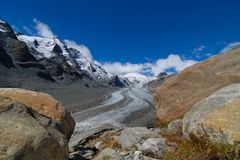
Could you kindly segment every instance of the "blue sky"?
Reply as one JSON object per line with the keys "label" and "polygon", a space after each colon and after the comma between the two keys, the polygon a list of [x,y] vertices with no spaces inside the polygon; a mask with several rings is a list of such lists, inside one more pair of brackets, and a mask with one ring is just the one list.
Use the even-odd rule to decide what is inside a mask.
{"label": "blue sky", "polygon": [[[32,29],[37,25],[33,21],[34,17],[40,22],[48,25],[51,29],[59,38],[73,40],[78,44],[83,44],[89,48],[94,59],[102,63],[110,65],[120,65],[132,64],[140,65],[148,63],[156,64],[160,58],[160,62],[169,63],[161,60],[168,59],[170,54],[179,56],[184,63],[188,63],[188,60],[201,61],[212,55],[215,55],[230,43],[238,43],[240,34],[240,14],[239,10],[240,0],[140,0],[50,0],[40,0],[42,1],[33,0],[9,1],[1,1],[0,17],[7,21],[27,35],[26,29],[30,29],[35,34],[36,30]],[[162,70],[171,70],[171,65],[168,64],[168,68]],[[174,70],[179,71],[182,67],[178,69],[173,65]],[[159,69],[155,72],[163,71]],[[129,68],[134,67],[130,65]]]}

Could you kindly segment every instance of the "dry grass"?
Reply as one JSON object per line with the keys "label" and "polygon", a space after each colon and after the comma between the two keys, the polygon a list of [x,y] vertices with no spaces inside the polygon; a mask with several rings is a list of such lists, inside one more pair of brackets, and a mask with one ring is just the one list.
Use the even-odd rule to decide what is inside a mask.
{"label": "dry grass", "polygon": [[88,145],[93,146],[98,142],[101,141],[105,142],[104,143],[104,148],[111,148],[116,150],[120,150],[121,149],[121,145],[118,143],[114,137],[119,135],[121,133],[115,133],[111,131],[106,131],[108,132],[102,133],[104,134],[90,141]]}
{"label": "dry grass", "polygon": [[165,155],[164,160],[239,160],[240,158],[240,151],[239,147],[235,146],[225,145],[216,144],[200,143],[194,143],[183,140],[184,141],[179,142],[178,148],[175,151],[169,152]]}

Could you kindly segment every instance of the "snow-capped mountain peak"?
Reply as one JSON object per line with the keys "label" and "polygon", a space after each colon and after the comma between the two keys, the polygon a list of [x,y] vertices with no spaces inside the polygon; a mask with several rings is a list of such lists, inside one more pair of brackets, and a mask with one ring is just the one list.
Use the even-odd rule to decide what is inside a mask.
{"label": "snow-capped mountain peak", "polygon": [[41,60],[39,59],[45,58],[50,59],[55,57],[60,56],[64,57],[67,61],[67,63],[77,71],[82,70],[80,71],[84,71],[89,74],[89,76],[93,79],[100,81],[109,81],[111,76],[111,75],[98,65],[96,64],[85,56],[76,48],[70,47],[65,43],[57,38],[47,38],[32,36],[22,35],[18,35],[18,39],[22,41],[26,42],[31,51],[31,52],[36,59]]}

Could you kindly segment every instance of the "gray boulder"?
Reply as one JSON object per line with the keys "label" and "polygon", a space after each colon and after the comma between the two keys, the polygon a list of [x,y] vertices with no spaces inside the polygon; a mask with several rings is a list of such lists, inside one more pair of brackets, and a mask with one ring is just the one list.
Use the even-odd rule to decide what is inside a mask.
{"label": "gray boulder", "polygon": [[155,158],[162,158],[165,152],[167,146],[164,139],[162,138],[148,138],[142,145],[140,149],[144,154],[149,155],[154,155]]}
{"label": "gray boulder", "polygon": [[235,144],[240,142],[240,100],[240,84],[234,84],[223,88],[216,92],[210,96],[200,101],[194,105],[190,111],[185,114],[183,121],[183,133],[185,137],[189,140],[210,140],[211,142],[215,142],[225,144]]}
{"label": "gray boulder", "polygon": [[119,138],[119,142],[121,145],[123,149],[131,148],[132,147],[137,144],[141,144],[147,139],[151,137],[152,138],[158,138],[159,136],[159,135],[152,131],[144,127],[135,127],[131,128],[127,128],[122,131],[120,136]]}

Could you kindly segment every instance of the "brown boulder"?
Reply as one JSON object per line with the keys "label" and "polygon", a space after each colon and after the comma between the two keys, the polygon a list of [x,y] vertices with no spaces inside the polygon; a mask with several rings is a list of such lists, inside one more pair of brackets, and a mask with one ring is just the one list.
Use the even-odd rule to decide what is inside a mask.
{"label": "brown boulder", "polygon": [[14,88],[0,88],[0,96],[8,97],[29,107],[40,114],[45,116],[53,120],[59,121],[63,122],[63,125],[64,131],[69,139],[72,134],[75,126],[75,122],[68,112],[66,110],[63,105],[51,96],[47,94],[39,92],[30,91],[22,89]]}
{"label": "brown boulder", "polygon": [[196,103],[212,94],[216,91],[230,84],[236,83],[240,83],[240,49],[237,49],[221,54],[215,57],[210,58],[210,59],[187,68],[178,74],[174,76],[167,79],[157,90],[155,94],[155,98],[157,114],[158,118],[163,122],[169,122],[174,119],[182,118],[185,113]]}
{"label": "brown boulder", "polygon": [[53,120],[41,115],[27,106],[15,101],[10,98],[0,96],[0,159],[3,160],[63,160],[67,160],[69,152],[68,145],[68,141],[66,135],[62,132],[61,127],[62,123],[58,121]]}

